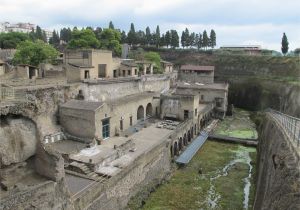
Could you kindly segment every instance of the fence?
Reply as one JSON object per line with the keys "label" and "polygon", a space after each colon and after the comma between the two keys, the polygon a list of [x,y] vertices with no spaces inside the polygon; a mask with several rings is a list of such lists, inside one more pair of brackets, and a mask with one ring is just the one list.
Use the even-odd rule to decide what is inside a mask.
{"label": "fence", "polygon": [[266,111],[270,113],[271,113],[274,118],[281,126],[286,132],[292,141],[294,141],[299,148],[300,146],[300,119],[285,114],[272,109],[267,109]]}
{"label": "fence", "polygon": [[65,140],[65,136],[63,132],[58,132],[58,133],[47,135],[44,137],[44,142],[45,144],[52,143],[63,140],[64,138]]}

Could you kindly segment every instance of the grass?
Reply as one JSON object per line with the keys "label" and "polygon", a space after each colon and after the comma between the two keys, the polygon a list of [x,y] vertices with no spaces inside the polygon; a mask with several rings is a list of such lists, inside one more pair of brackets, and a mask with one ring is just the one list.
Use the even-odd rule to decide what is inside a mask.
{"label": "grass", "polygon": [[[170,180],[166,184],[162,185],[153,193],[150,196],[143,207],[144,210],[177,210],[209,209],[207,201],[208,192],[210,188],[210,178],[216,176],[224,166],[236,157],[236,153],[241,150],[241,154],[243,154],[246,147],[244,147],[234,144],[219,143],[212,141],[207,141],[203,147],[198,152],[186,167],[176,170]],[[243,203],[243,186],[244,188],[243,178],[248,177],[248,165],[242,162],[233,165],[235,166],[229,171],[228,176],[221,177],[215,180],[214,183],[216,191],[221,197],[215,209],[242,209]]]}
{"label": "grass", "polygon": [[258,135],[257,133],[255,124],[251,121],[249,112],[239,109],[235,109],[233,116],[229,116],[224,119],[224,120],[220,122],[214,132],[215,134],[220,135],[224,135],[224,136],[248,139],[257,139]]}

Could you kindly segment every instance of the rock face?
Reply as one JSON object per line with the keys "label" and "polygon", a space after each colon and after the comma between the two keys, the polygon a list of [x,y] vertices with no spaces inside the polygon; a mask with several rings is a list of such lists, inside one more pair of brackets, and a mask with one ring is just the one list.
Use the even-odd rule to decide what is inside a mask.
{"label": "rock face", "polygon": [[24,161],[35,154],[36,150],[37,139],[36,134],[36,127],[34,122],[26,118],[22,117],[13,117],[10,116],[1,118],[0,131],[0,137],[1,141],[0,148],[0,165],[9,165],[13,163],[16,163]]}
{"label": "rock face", "polygon": [[258,164],[258,168],[256,194],[254,206],[254,210],[285,209],[291,210],[300,209],[300,157],[299,150],[297,152],[294,146],[290,144],[290,140],[282,133],[278,125],[274,122],[270,116],[266,116],[265,120],[261,128],[261,132],[258,150],[258,156],[257,160]]}

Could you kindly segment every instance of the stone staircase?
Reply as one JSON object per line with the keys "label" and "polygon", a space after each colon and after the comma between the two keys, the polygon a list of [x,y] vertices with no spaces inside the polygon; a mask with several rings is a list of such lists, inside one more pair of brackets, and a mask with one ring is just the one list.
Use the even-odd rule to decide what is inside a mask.
{"label": "stone staircase", "polygon": [[99,177],[99,175],[93,171],[92,167],[87,165],[86,164],[75,161],[74,161],[69,164],[68,169],[72,170],[70,171],[75,171],[75,172],[83,174],[95,179]]}

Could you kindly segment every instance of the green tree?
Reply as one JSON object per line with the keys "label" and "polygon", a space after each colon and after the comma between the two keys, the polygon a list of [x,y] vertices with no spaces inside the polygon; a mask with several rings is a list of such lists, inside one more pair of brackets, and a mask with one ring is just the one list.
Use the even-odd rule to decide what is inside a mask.
{"label": "green tree", "polygon": [[156,28],[155,39],[155,44],[157,48],[159,47],[160,39],[160,29],[158,24]]}
{"label": "green tree", "polygon": [[115,29],[114,26],[113,22],[111,20],[109,23],[109,29]]}
{"label": "green tree", "polygon": [[127,38],[128,43],[131,45],[136,44],[136,35],[135,28],[133,23],[131,23],[130,30],[128,33]]}
{"label": "green tree", "polygon": [[60,39],[58,34],[55,30],[52,32],[52,36],[49,40],[49,44],[53,45],[54,47],[58,47],[60,43]]}
{"label": "green tree", "polygon": [[155,52],[146,52],[144,56],[145,60],[152,62],[155,64],[154,73],[162,73],[161,63],[161,59],[159,54]]}
{"label": "green tree", "polygon": [[287,37],[285,33],[283,33],[283,35],[281,45],[281,50],[284,55],[286,55],[287,51],[288,53],[289,46],[288,48],[289,43]]}
{"label": "green tree", "polygon": [[209,45],[209,40],[206,30],[204,30],[203,35],[202,45],[206,50]]}
{"label": "green tree", "polygon": [[187,39],[186,40],[186,35],[185,31],[182,31],[181,40],[181,45],[184,49],[185,48]]}
{"label": "green tree", "polygon": [[84,29],[80,30],[76,29],[72,31],[72,38],[68,44],[68,48],[72,49],[83,48],[99,48],[100,46],[100,42],[96,37],[93,31],[92,31],[88,29]]}
{"label": "green tree", "polygon": [[0,48],[5,49],[14,49],[18,46],[17,45],[26,40],[29,40],[29,35],[24,33],[16,32],[11,32],[7,33],[0,33]]}
{"label": "green tree", "polygon": [[121,36],[121,43],[123,44],[127,42],[127,38],[126,33],[125,31],[122,31]]}
{"label": "green tree", "polygon": [[170,31],[167,31],[165,35],[165,44],[167,47],[168,48],[171,43],[171,36]]}
{"label": "green tree", "polygon": [[146,44],[149,46],[151,42],[152,36],[151,37],[151,32],[149,27],[147,27],[146,30]]}
{"label": "green tree", "polygon": [[196,36],[194,32],[192,32],[189,37],[189,41],[188,45],[192,48],[194,45],[195,47],[195,37],[196,39],[195,35]]}
{"label": "green tree", "polygon": [[176,30],[171,30],[171,44],[170,44],[172,48],[176,49],[174,48],[179,47],[179,36]]}
{"label": "green tree", "polygon": [[196,42],[196,46],[199,51],[203,46],[203,37],[201,33],[199,33],[198,38],[198,40]]}
{"label": "green tree", "polygon": [[216,34],[214,30],[212,29],[210,33],[210,47],[214,48],[216,45]]}
{"label": "green tree", "polygon": [[141,30],[140,29],[137,33],[136,31],[136,44],[139,44],[143,46],[146,44],[146,39],[145,32]]}
{"label": "green tree", "polygon": [[44,40],[44,37],[42,29],[38,26],[36,26],[35,34],[35,38],[37,39]]}
{"label": "green tree", "polygon": [[121,35],[120,32],[114,29],[107,28],[109,29],[105,29],[101,32],[100,36],[101,40],[100,38],[101,45],[99,46],[103,49],[107,49],[113,51],[113,54],[119,56],[121,55],[121,47],[120,43],[121,39]]}
{"label": "green tree", "polygon": [[50,45],[47,44],[40,40],[35,41],[37,42],[31,42],[33,41],[26,40],[18,45],[17,50],[14,56],[13,61],[14,64],[27,64],[35,66],[38,66],[40,63],[49,62],[53,63],[57,58],[58,54],[58,51]]}
{"label": "green tree", "polygon": [[165,36],[163,33],[160,39],[159,45],[162,46],[166,46]]}
{"label": "green tree", "polygon": [[96,30],[95,28],[94,33],[97,39],[100,40],[100,35],[102,31],[102,28],[100,27],[96,27]]}

